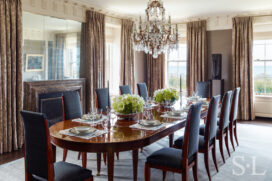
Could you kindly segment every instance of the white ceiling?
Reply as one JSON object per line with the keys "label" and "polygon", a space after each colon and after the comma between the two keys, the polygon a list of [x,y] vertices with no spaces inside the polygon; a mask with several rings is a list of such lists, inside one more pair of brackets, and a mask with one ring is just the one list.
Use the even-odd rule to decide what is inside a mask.
{"label": "white ceiling", "polygon": [[[167,13],[171,15],[173,20],[178,20],[190,18],[197,18],[205,16],[205,17],[227,15],[234,15],[236,14],[256,12],[261,13],[264,11],[272,13],[272,0],[163,0],[165,9]],[[109,13],[123,15],[121,16],[137,17],[140,15],[144,14],[144,10],[146,9],[148,0],[76,0],[89,6],[97,8],[95,9],[100,9],[104,11],[108,11]]]}

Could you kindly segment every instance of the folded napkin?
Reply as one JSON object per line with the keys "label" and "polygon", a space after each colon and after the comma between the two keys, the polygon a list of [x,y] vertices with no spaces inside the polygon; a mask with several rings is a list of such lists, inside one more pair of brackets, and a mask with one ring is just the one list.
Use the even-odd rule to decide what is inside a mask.
{"label": "folded napkin", "polygon": [[130,128],[140,129],[145,130],[149,130],[153,131],[158,130],[164,127],[166,125],[164,123],[158,126],[151,126],[153,127],[149,126],[144,126],[138,123],[135,124],[130,126]]}
{"label": "folded napkin", "polygon": [[67,136],[72,136],[84,139],[90,139],[94,137],[100,136],[106,133],[108,132],[104,130],[100,130],[96,129],[96,131],[91,133],[89,133],[82,135],[77,134],[70,132],[70,129],[73,129],[71,128],[69,129],[67,129],[59,131],[59,133]]}
{"label": "folded napkin", "polygon": [[99,119],[93,121],[88,119],[84,119],[78,118],[79,119],[74,119],[71,121],[76,122],[83,123],[91,125],[100,123],[107,119],[107,116],[103,115],[101,115],[103,116]]}
{"label": "folded napkin", "polygon": [[179,116],[170,115],[166,113],[166,114],[161,115],[161,117],[165,118],[176,119],[185,119],[187,117],[187,113],[184,113]]}

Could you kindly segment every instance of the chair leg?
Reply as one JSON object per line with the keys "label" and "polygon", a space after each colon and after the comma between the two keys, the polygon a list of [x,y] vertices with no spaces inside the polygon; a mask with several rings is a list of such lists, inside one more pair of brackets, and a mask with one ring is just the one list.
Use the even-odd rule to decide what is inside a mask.
{"label": "chair leg", "polygon": [[118,161],[119,159],[119,152],[116,152],[116,155]]}
{"label": "chair leg", "polygon": [[150,168],[148,164],[146,162],[145,164],[145,181],[150,181]]}
{"label": "chair leg", "polygon": [[237,145],[238,147],[239,145],[237,134],[237,120],[235,120],[234,123],[234,134]]}
{"label": "chair leg", "polygon": [[234,143],[233,136],[233,126],[234,125],[230,124],[229,131],[230,133],[229,134],[231,143],[234,151],[235,151]]}
{"label": "chair leg", "polygon": [[223,148],[223,137],[221,136],[220,135],[219,142],[220,153],[223,160],[223,163],[225,163],[224,153]]}
{"label": "chair leg", "polygon": [[213,146],[212,151],[213,160],[216,170],[218,173],[218,169],[216,157],[216,141],[214,144],[214,148]]}
{"label": "chair leg", "polygon": [[107,163],[107,157],[106,153],[103,153],[103,159],[105,166]]}
{"label": "chair leg", "polygon": [[228,136],[229,138],[228,127],[227,129],[225,139],[225,144],[229,157],[230,157],[229,145],[228,142],[229,144]]}
{"label": "chair leg", "polygon": [[66,159],[68,150],[67,149],[63,149],[63,160],[65,163]]}
{"label": "chair leg", "polygon": [[188,169],[189,168],[185,169],[182,173],[182,181],[188,181]]}
{"label": "chair leg", "polygon": [[204,157],[205,167],[208,175],[209,181],[211,181],[211,179],[209,167],[209,152],[207,149],[205,153],[204,152]]}
{"label": "chair leg", "polygon": [[81,154],[81,152],[78,152],[78,160],[80,160]]}
{"label": "chair leg", "polygon": [[85,168],[86,168],[87,164],[87,153],[86,152],[82,152],[82,167]]}
{"label": "chair leg", "polygon": [[163,181],[165,181],[166,175],[167,172],[163,170]]}
{"label": "chair leg", "polygon": [[193,167],[193,173],[194,181],[198,181],[198,162],[196,158],[195,165]]}

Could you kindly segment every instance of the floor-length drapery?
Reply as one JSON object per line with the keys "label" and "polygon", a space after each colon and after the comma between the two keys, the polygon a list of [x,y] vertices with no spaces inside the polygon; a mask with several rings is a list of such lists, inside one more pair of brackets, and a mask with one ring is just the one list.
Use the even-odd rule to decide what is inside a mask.
{"label": "floor-length drapery", "polygon": [[156,59],[155,59],[151,56],[153,55],[147,55],[147,86],[150,98],[153,94],[155,90],[164,88],[165,84],[165,56],[166,55],[162,54]]}
{"label": "floor-length drapery", "polygon": [[0,89],[0,153],[9,152],[17,149],[22,147],[23,143],[23,131],[22,122],[20,118],[20,109],[21,111],[23,106],[22,97],[22,30],[22,5],[20,0],[0,0],[0,80],[1,84]]}
{"label": "floor-length drapery", "polygon": [[201,21],[188,22],[187,25],[187,76],[187,88],[188,96],[192,95],[192,92],[195,91],[197,81],[205,81],[207,76],[207,57],[206,52],[207,50],[206,45],[206,20]]}
{"label": "floor-length drapery", "polygon": [[244,120],[251,120],[255,119],[254,111],[253,94],[253,88],[252,63],[253,65],[252,59],[253,37],[253,32],[252,17],[236,17],[232,19],[233,23],[232,36],[232,56],[233,78],[233,88],[241,87],[240,96],[238,118]]}
{"label": "floor-length drapery", "polygon": [[96,99],[95,92],[95,88],[101,88],[105,87],[105,17],[103,14],[88,10],[86,13],[86,23],[82,23],[81,54],[81,75],[79,76],[86,78],[87,95],[87,99],[86,104],[88,111],[91,107],[95,107],[95,97]]}
{"label": "floor-length drapery", "polygon": [[131,35],[132,37],[133,27],[133,21],[129,20],[122,20],[121,31],[121,73],[120,71],[121,75],[120,84],[123,85],[128,85],[130,86],[132,91],[134,92],[135,81],[134,72],[134,54],[132,40]]}

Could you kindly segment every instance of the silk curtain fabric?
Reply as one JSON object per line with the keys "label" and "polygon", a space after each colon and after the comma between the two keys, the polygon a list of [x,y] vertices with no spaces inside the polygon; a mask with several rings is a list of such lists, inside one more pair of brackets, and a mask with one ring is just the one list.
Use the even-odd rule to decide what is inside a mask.
{"label": "silk curtain fabric", "polygon": [[232,56],[233,78],[233,88],[241,87],[240,98],[239,105],[238,118],[244,120],[251,120],[255,119],[254,111],[253,98],[253,83],[252,68],[253,70],[252,63],[253,65],[252,59],[253,37],[253,32],[252,17],[236,17],[232,19],[233,24],[232,35]]}
{"label": "silk curtain fabric", "polygon": [[204,20],[202,21],[188,22],[187,25],[187,78],[187,90],[188,96],[192,95],[192,92],[195,91],[196,87],[196,82],[199,81],[205,81],[207,76],[207,57],[206,53],[207,49],[206,36],[206,21]]}
{"label": "silk curtain fabric", "polygon": [[86,105],[88,111],[92,107],[96,107],[96,101],[95,89],[100,88],[105,88],[105,17],[103,14],[95,12],[89,10],[86,13],[86,23],[82,23],[81,56],[81,77],[86,77],[86,83],[87,90],[86,92],[87,98]]}
{"label": "silk curtain fabric", "polygon": [[130,20],[122,20],[121,33],[121,77],[120,84],[123,85],[129,85],[131,88],[132,92],[134,92],[135,81],[134,72],[134,54],[132,40],[131,35],[132,37],[133,29],[133,22]]}
{"label": "silk curtain fabric", "polygon": [[164,76],[165,70],[165,56],[166,55],[162,54],[156,59],[155,59],[151,56],[153,55],[147,55],[147,86],[150,98],[152,96],[155,90],[164,88],[165,84],[165,74]]}
{"label": "silk curtain fabric", "polygon": [[22,28],[22,5],[20,0],[0,0],[0,68],[0,79],[1,83],[0,90],[0,153],[9,152],[16,150],[22,147],[23,143],[23,127],[20,115],[20,109],[21,111],[23,106],[22,95]]}

